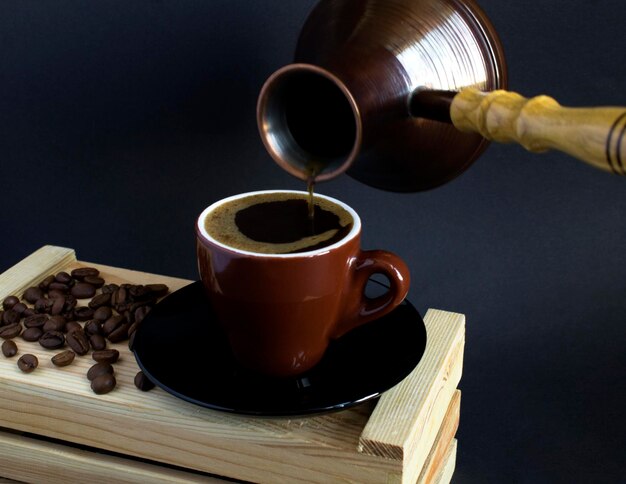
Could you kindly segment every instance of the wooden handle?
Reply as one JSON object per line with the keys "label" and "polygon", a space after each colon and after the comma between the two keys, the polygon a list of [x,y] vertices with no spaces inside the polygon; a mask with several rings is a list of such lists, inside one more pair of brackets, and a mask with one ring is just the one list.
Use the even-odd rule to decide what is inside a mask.
{"label": "wooden handle", "polygon": [[473,88],[468,88],[459,92],[452,101],[450,111],[452,123],[461,131],[477,132],[487,139],[499,142],[517,142],[531,152],[539,152],[551,149],[557,149],[601,169],[621,175],[626,175],[626,107],[565,108],[561,106],[553,99],[547,96],[540,96],[529,99],[523,97],[516,93],[499,90],[488,92],[482,92]]}

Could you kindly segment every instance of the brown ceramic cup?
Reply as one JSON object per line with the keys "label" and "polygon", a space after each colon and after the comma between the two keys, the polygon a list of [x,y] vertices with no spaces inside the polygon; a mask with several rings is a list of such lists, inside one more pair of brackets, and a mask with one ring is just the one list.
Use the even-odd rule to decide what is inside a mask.
{"label": "brown ceramic cup", "polygon": [[[352,227],[344,237],[329,246],[304,252],[284,254],[261,253],[238,249],[218,241],[208,233],[204,223],[213,210],[240,198],[262,193],[277,192],[293,194],[300,197],[306,193],[281,190],[248,193],[234,196],[217,202],[205,209],[199,217],[196,226],[198,268],[205,289],[219,321],[226,334],[235,358],[245,367],[267,375],[283,377],[296,375],[310,369],[320,361],[330,341],[363,324],[387,314],[403,301],[409,289],[410,279],[408,267],[398,256],[383,250],[362,251],[360,246],[361,222],[356,212],[341,201],[316,194],[316,198],[328,199],[346,210],[352,218]],[[389,281],[389,290],[383,295],[373,298],[365,296],[365,286],[373,274],[383,274]]]}

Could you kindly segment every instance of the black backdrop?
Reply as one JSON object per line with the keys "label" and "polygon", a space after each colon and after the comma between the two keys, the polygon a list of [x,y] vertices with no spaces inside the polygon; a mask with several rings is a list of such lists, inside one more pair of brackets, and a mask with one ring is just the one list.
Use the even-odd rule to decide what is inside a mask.
{"label": "black backdrop", "polygon": [[[193,225],[197,214],[209,203],[232,193],[265,188],[303,188],[301,183],[282,172],[266,155],[256,132],[255,101],[262,83],[273,70],[290,61],[299,29],[314,1],[255,0],[153,1],[3,0],[0,4],[0,164],[1,188],[0,272],[45,243],[75,248],[79,259],[196,279]],[[626,388],[626,180],[593,169],[556,152],[535,156],[516,146],[493,145],[469,171],[444,187],[425,193],[399,195],[371,189],[345,177],[319,186],[319,191],[343,199],[363,215],[365,248],[389,248],[405,258],[413,273],[410,299],[423,312],[428,306],[467,314],[467,336],[456,482],[626,482],[626,421],[623,416]],[[527,96],[548,93],[565,105],[626,105],[623,19],[626,8],[621,0],[528,0],[523,2],[481,1],[501,35],[509,63],[510,88]]]}

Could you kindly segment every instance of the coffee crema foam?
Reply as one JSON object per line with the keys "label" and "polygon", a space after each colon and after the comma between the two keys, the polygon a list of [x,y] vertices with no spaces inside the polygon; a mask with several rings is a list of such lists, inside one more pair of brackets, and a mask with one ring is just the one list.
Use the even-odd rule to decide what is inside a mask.
{"label": "coffee crema foam", "polygon": [[[263,211],[263,207],[278,202],[301,201],[308,204],[308,195],[303,193],[279,193],[256,194],[233,200],[220,205],[207,214],[204,224],[205,229],[210,236],[224,245],[240,250],[251,252],[267,254],[284,254],[304,252],[333,244],[347,235],[352,227],[353,219],[350,213],[341,206],[329,200],[319,197],[314,197],[314,202],[316,213],[326,214],[330,212],[336,216],[337,220],[336,228],[326,230],[321,233],[301,237],[294,241],[284,242],[278,242],[256,240],[244,234],[237,223],[238,214],[245,213],[246,209]],[[262,228],[264,224],[282,224],[284,220],[267,220],[262,216],[253,222]],[[293,220],[286,219],[284,223],[284,229],[288,231]],[[310,223],[305,205],[303,215],[307,222]],[[297,222],[302,222],[299,217]]]}

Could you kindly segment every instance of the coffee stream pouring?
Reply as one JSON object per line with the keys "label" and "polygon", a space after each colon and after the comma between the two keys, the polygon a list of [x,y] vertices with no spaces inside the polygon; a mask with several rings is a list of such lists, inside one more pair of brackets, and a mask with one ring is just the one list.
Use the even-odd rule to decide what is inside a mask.
{"label": "coffee stream pouring", "polygon": [[564,108],[546,95],[528,99],[507,90],[507,75],[502,46],[490,21],[473,0],[321,0],[309,15],[301,32],[293,63],[278,70],[264,84],[258,100],[257,119],[262,140],[273,159],[289,173],[306,180],[325,181],[345,172],[365,184],[392,191],[410,192],[430,189],[448,182],[466,169],[485,149],[489,141],[518,143],[531,151],[560,150],[599,168],[626,176],[626,107]]}

